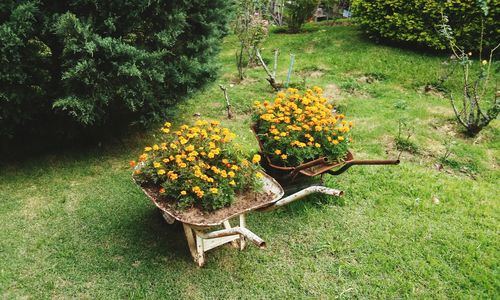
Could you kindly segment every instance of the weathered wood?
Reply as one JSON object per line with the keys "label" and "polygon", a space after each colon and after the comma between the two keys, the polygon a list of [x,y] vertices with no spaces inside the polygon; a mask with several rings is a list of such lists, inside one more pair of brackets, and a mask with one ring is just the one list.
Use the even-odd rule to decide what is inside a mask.
{"label": "weathered wood", "polygon": [[226,87],[220,84],[219,85],[220,89],[223,91],[226,103],[227,115],[227,116],[230,120],[233,116],[232,112],[231,111],[231,106],[229,98]]}
{"label": "weathered wood", "polygon": [[[239,217],[240,221],[240,227],[242,228],[246,228],[246,223],[245,214],[241,214]],[[246,241],[245,236],[241,235],[240,236],[240,250],[244,250],[244,249],[246,246]]]}
{"label": "weathered wood", "polygon": [[197,231],[196,233],[196,237],[197,255],[197,261],[196,261],[200,267],[204,265],[205,264],[204,251],[205,253],[203,246],[203,240],[199,235]]}
{"label": "weathered wood", "polygon": [[193,231],[193,230],[189,225],[183,224],[183,226],[186,238],[190,252],[195,262],[197,262],[198,258],[197,251],[196,242],[194,238]]}
{"label": "weathered wood", "polygon": [[[230,229],[231,227],[229,220],[225,220],[223,224],[225,229]],[[238,242],[236,241],[232,241],[231,243],[233,247],[238,248],[239,246],[238,247]]]}
{"label": "weathered wood", "polygon": [[261,211],[269,211],[280,207],[288,204],[297,200],[304,198],[304,197],[314,193],[320,193],[339,197],[343,195],[343,191],[326,187],[325,186],[321,186],[315,185],[317,186],[311,186],[282,199],[267,207],[258,210]]}
{"label": "weathered wood", "polygon": [[270,84],[274,90],[278,91],[280,89],[281,85],[276,82],[275,76],[273,76],[269,70],[262,57],[259,50],[257,48],[256,51],[256,55],[265,71],[268,76],[267,80]]}
{"label": "weathered wood", "polygon": [[241,237],[234,235],[232,236],[223,237],[211,239],[203,239],[203,246],[204,252],[206,252],[212,249],[225,244],[228,243],[236,243],[236,248],[238,248],[238,245],[236,241],[237,240]]}
{"label": "weathered wood", "polygon": [[263,240],[258,236],[254,233],[246,228],[237,227],[233,227],[233,228],[207,232],[196,231],[196,236],[200,238],[207,239],[219,238],[222,237],[236,235],[243,235],[251,241],[260,248],[265,248],[266,245],[264,240]]}
{"label": "weathered wood", "polygon": [[163,211],[161,211],[163,217],[168,224],[173,224],[175,222],[175,218],[174,218],[165,212]]}

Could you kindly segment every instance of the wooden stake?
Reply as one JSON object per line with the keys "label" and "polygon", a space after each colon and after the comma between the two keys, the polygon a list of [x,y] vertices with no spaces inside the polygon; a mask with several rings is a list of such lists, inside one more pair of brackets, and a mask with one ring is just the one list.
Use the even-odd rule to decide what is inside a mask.
{"label": "wooden stake", "polygon": [[287,80],[285,86],[285,88],[288,88],[292,71],[294,62],[295,56],[296,55],[292,54],[290,56],[290,63],[287,75]]}

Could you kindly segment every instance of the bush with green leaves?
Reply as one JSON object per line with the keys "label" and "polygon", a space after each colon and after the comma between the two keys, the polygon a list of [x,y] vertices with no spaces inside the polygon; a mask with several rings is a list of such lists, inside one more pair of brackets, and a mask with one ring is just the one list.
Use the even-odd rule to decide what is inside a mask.
{"label": "bush with green leaves", "polygon": [[285,1],[285,17],[289,32],[294,33],[299,32],[305,22],[314,14],[314,10],[318,4],[319,0],[293,0],[291,1]]}
{"label": "bush with green leaves", "polygon": [[25,129],[42,130],[50,128],[91,127],[109,124],[110,120],[145,121],[160,119],[166,112],[167,107],[214,76],[215,70],[214,59],[219,47],[221,37],[226,31],[226,23],[230,4],[223,0],[145,1],[140,0],[122,1],[73,0],[56,2],[43,0],[23,1],[6,0],[0,3],[0,124],[0,137],[11,137]]}
{"label": "bush with green leaves", "polygon": [[[454,28],[456,41],[469,50],[475,50],[479,44],[481,36],[481,23],[484,22],[484,40],[493,44],[484,44],[485,48],[492,48],[495,42],[500,41],[500,1],[454,0],[445,1],[441,0],[354,0],[352,4],[354,15],[362,26],[372,37],[423,45],[436,49],[446,49],[449,43],[440,37],[437,26],[441,24],[442,16],[446,15],[449,20],[449,25]],[[486,17],[482,19],[482,14],[485,8],[489,9]]]}

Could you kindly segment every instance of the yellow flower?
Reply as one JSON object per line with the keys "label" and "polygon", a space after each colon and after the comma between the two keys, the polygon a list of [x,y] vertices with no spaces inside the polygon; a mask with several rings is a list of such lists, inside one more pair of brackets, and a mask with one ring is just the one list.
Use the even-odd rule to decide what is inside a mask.
{"label": "yellow flower", "polygon": [[282,154],[281,157],[281,159],[286,160],[288,156],[286,154]]}
{"label": "yellow flower", "polygon": [[235,175],[236,174],[232,171],[230,171],[227,173],[229,176],[230,177],[234,177]]}
{"label": "yellow flower", "polygon": [[218,189],[216,188],[211,188],[209,189],[211,193],[216,194],[218,193]]}
{"label": "yellow flower", "polygon": [[339,141],[343,141],[344,139],[344,137],[343,136],[339,136],[338,139]]}
{"label": "yellow flower", "polygon": [[160,176],[165,174],[167,172],[163,169],[161,169],[157,171],[157,174],[160,175]]}
{"label": "yellow flower", "polygon": [[158,168],[162,165],[158,162],[154,162],[153,165],[155,168]]}
{"label": "yellow flower", "polygon": [[156,144],[155,145],[154,144],[152,148],[154,148],[152,149],[156,151],[160,149],[158,145]]}
{"label": "yellow flower", "polygon": [[150,147],[145,147],[144,150],[146,152],[148,152],[152,150],[152,148]]}
{"label": "yellow flower", "polygon": [[229,183],[230,185],[235,186],[236,184],[237,183],[233,180],[232,179]]}
{"label": "yellow flower", "polygon": [[321,144],[317,143],[315,143],[315,147],[318,148],[322,147],[321,146]]}
{"label": "yellow flower", "polygon": [[170,143],[170,146],[172,149],[176,149],[177,148],[176,144],[172,143]]}
{"label": "yellow flower", "polygon": [[258,178],[262,178],[263,176],[263,174],[259,172],[258,172],[254,175]]}
{"label": "yellow flower", "polygon": [[166,123],[165,121],[164,126],[168,128],[171,127],[171,123],[167,122]]}
{"label": "yellow flower", "polygon": [[261,160],[261,156],[259,154],[255,154],[252,159],[252,162],[255,164],[259,163]]}

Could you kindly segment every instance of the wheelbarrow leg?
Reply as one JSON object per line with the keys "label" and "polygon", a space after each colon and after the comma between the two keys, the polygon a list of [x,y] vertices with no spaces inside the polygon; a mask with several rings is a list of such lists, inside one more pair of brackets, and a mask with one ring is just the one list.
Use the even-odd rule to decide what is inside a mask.
{"label": "wheelbarrow leg", "polygon": [[[241,214],[239,217],[240,221],[240,227],[242,228],[246,228],[246,223],[245,214]],[[240,236],[240,250],[244,250],[246,246],[246,241],[245,236],[241,235]]]}
{"label": "wheelbarrow leg", "polygon": [[183,226],[186,238],[191,255],[192,256],[194,261],[199,265],[197,266],[203,266],[205,262],[204,256],[203,245],[201,238],[196,235],[196,239],[194,234],[193,233],[194,231],[189,225],[183,224]]}
{"label": "wheelbarrow leg", "polygon": [[[232,228],[229,221],[227,220],[223,222],[223,224],[225,229],[228,229]],[[236,240],[232,240],[234,241],[231,241],[231,245],[235,248],[239,248],[238,242]]]}

